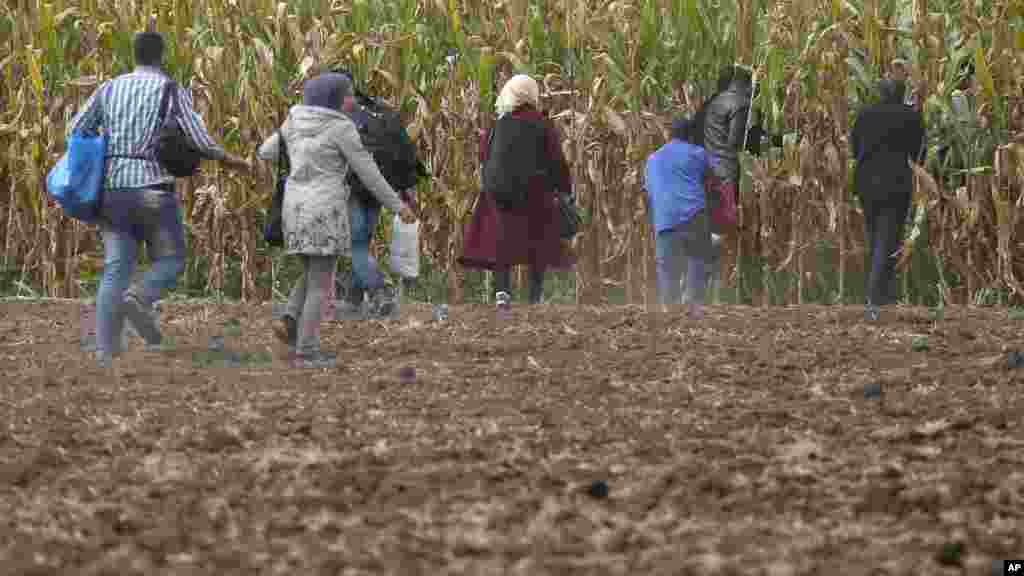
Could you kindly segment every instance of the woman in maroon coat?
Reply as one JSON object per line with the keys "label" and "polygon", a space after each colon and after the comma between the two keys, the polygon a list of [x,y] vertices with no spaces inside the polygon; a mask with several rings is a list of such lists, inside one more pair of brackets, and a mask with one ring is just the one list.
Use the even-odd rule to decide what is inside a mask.
{"label": "woman in maroon coat", "polygon": [[[571,192],[571,173],[561,148],[559,130],[539,111],[539,88],[535,80],[526,75],[518,75],[506,82],[495,104],[499,118],[507,114],[512,118],[539,121],[545,123],[547,159],[550,163],[548,176],[535,176],[530,181],[524,208],[507,211],[499,209],[490,195],[481,192],[473,215],[465,230],[463,256],[458,260],[463,267],[491,270],[495,273],[496,304],[500,308],[508,308],[511,298],[510,270],[512,265],[525,264],[529,266],[529,303],[539,303],[542,297],[544,274],[547,269],[572,267],[574,257],[563,247],[560,236],[560,211],[558,201],[558,191]],[[489,131],[480,136],[480,163],[485,163],[488,156]]]}

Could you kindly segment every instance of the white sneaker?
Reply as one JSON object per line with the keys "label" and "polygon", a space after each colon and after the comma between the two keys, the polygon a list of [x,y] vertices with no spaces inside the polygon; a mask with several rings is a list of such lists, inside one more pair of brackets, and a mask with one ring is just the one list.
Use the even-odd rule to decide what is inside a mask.
{"label": "white sneaker", "polygon": [[511,302],[511,298],[509,293],[502,291],[498,291],[495,296],[496,308],[500,310],[506,310],[510,308]]}

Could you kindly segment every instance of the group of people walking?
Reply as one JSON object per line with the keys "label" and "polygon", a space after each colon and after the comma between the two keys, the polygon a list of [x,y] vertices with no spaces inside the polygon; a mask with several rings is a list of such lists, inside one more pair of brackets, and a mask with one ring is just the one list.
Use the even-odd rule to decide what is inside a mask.
{"label": "group of people walking", "polygon": [[[324,73],[305,82],[302,103],[291,107],[283,124],[258,147],[257,158],[274,162],[285,149],[290,163],[281,214],[286,252],[302,259],[303,272],[291,291],[286,309],[273,332],[290,349],[293,363],[302,367],[331,367],[337,359],[320,347],[320,325],[339,256],[353,257],[354,294],[372,296],[383,284],[368,253],[380,205],[388,208],[408,224],[416,220],[408,190],[394,190],[364,145],[354,118],[360,115],[350,74]],[[104,250],[104,271],[97,298],[95,359],[103,367],[121,352],[122,332],[127,321],[150,348],[160,348],[163,338],[152,307],[165,291],[174,287],[184,267],[186,251],[180,199],[174,190],[174,178],[147,148],[158,129],[160,96],[169,79],[162,69],[164,39],[156,32],[143,32],[134,37],[135,70],[103,83],[69,124],[68,133],[106,133],[108,155],[100,226]],[[546,271],[573,266],[574,257],[565,232],[566,202],[572,203],[572,179],[557,127],[543,112],[538,82],[522,73],[505,82],[496,102],[496,125],[480,133],[480,163],[492,181],[481,192],[467,227],[460,265],[494,272],[496,305],[500,311],[512,305],[511,266],[529,266],[528,303],[541,303]],[[708,268],[717,265],[717,250],[724,232],[715,212],[735,196],[740,175],[739,155],[743,146],[760,146],[761,136],[748,120],[754,90],[750,70],[736,66],[723,71],[717,91],[692,118],[680,118],[672,124],[671,139],[648,158],[643,176],[655,235],[658,302],[666,307],[684,303],[680,282],[685,275],[688,315],[701,318]],[[882,102],[861,112],[850,142],[857,159],[857,189],[864,201],[872,263],[868,284],[868,313],[877,319],[877,307],[890,300],[884,287],[892,272],[892,254],[898,244],[912,185],[907,158],[917,158],[924,137],[920,115],[902,103],[904,87],[898,80],[882,82]],[[181,129],[202,156],[239,170],[252,170],[251,162],[228,153],[211,138],[187,91],[174,89],[173,102]],[[139,242],[145,243],[152,265],[140,282],[130,286]],[[492,182],[517,182],[516,203]],[[351,194],[352,173],[372,199]],[[515,173],[499,163],[530,167],[528,173]],[[515,164],[528,155],[531,164]]]}
{"label": "group of people walking", "polygon": [[[650,216],[656,232],[656,259],[658,302],[662,307],[687,303],[690,317],[702,317],[707,265],[718,265],[720,235],[709,215],[716,203],[735,196],[740,175],[739,154],[743,149],[757,156],[765,131],[749,119],[753,90],[751,73],[741,66],[723,69],[716,93],[704,103],[692,118],[679,118],[673,123],[670,140],[647,159],[645,178]],[[858,114],[850,138],[850,149],[855,159],[855,191],[863,205],[869,261],[865,289],[865,318],[870,321],[879,320],[880,307],[893,302],[895,269],[914,186],[911,162],[923,163],[926,149],[925,129],[921,112],[907,101],[907,86],[904,78],[892,77],[881,80],[878,89],[879,102],[865,106]],[[781,145],[781,136],[771,136],[772,145]],[[684,281],[687,288],[684,300],[680,287]]]}
{"label": "group of people walking", "polygon": [[[174,190],[174,178],[157,160],[149,147],[161,125],[159,114],[160,96],[169,79],[162,67],[165,44],[161,34],[145,31],[134,38],[135,70],[103,83],[69,124],[67,133],[95,134],[102,130],[107,136],[107,160],[100,225],[104,248],[104,270],[97,297],[95,356],[100,366],[107,366],[121,351],[123,330],[126,320],[151,349],[159,349],[164,341],[154,313],[154,303],[175,284],[185,265],[186,250],[180,199]],[[351,119],[355,105],[351,77],[330,72],[305,83],[302,103],[291,108],[282,126],[263,142],[256,154],[262,160],[276,160],[281,146],[287,149],[290,167],[282,209],[285,251],[302,259],[303,273],[291,291],[286,311],[273,331],[290,349],[293,363],[301,367],[329,367],[335,364],[335,355],[320,348],[320,323],[339,257],[351,254],[365,243],[367,260],[369,239],[376,224],[368,222],[362,201],[350,197],[346,175],[353,172],[375,199],[409,223],[417,220],[414,211],[385,180]],[[252,170],[251,162],[228,153],[212,139],[186,91],[174,89],[172,93],[174,116],[192,145],[207,159],[220,160],[238,170]],[[131,285],[139,242],[145,243],[152,266],[137,284]],[[364,290],[378,285],[369,261],[355,263],[355,285]]]}

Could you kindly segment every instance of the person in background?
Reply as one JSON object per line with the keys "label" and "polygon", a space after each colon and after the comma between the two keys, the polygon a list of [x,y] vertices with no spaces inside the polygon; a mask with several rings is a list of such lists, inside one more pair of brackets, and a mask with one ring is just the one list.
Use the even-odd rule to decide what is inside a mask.
{"label": "person in background", "polygon": [[[711,186],[722,192],[729,192],[738,201],[737,195],[739,182],[739,153],[746,139],[748,151],[754,143],[753,152],[760,153],[760,134],[755,134],[756,138],[747,138],[748,122],[752,96],[752,76],[747,68],[740,66],[731,66],[732,73],[725,89],[713,97],[707,105],[702,128],[697,130],[703,135],[703,145],[712,160],[713,170]],[[717,288],[720,269],[721,239],[720,232],[712,225],[712,274],[708,281]],[[724,77],[720,77],[719,83],[724,82]]]}
{"label": "person in background", "polygon": [[[516,75],[503,86],[496,103],[498,118],[508,115],[514,120],[544,123],[545,158],[548,165],[547,174],[531,177],[525,207],[502,211],[488,193],[481,193],[472,217],[466,228],[463,256],[458,261],[466,268],[491,269],[494,273],[496,306],[501,311],[511,305],[511,266],[521,264],[529,265],[528,301],[532,304],[541,303],[545,271],[552,268],[568,268],[574,261],[571,252],[564,247],[560,237],[561,215],[557,195],[559,191],[572,191],[571,173],[561,148],[561,136],[555,125],[540,111],[539,86],[529,75]],[[480,164],[486,163],[489,150],[489,130],[480,133]]]}
{"label": "person in background", "polygon": [[865,217],[866,243],[870,250],[870,264],[867,278],[865,320],[878,321],[879,307],[889,303],[893,296],[890,284],[894,276],[894,270],[913,191],[913,173],[908,161],[923,162],[924,154],[925,129],[921,113],[905,103],[905,82],[885,78],[879,85],[880,102],[866,107],[858,113],[851,136],[851,150],[856,158],[855,179],[855,191],[862,201]]}
{"label": "person in background", "polygon": [[[152,307],[164,292],[174,288],[185,266],[186,246],[181,204],[175,189],[175,178],[162,166],[149,146],[159,129],[159,109],[165,84],[171,80],[162,68],[165,43],[160,33],[146,31],[135,35],[133,42],[134,70],[102,83],[67,127],[68,136],[76,132],[95,135],[102,129],[107,137],[107,156],[100,228],[104,252],[104,270],[97,297],[95,358],[101,367],[109,366],[112,359],[121,353],[122,333],[126,318],[151,350],[159,348],[164,340]],[[229,167],[247,170],[251,166],[247,160],[228,153],[211,138],[201,117],[196,113],[189,92],[176,87],[172,95],[172,110],[177,110],[178,122],[191,144],[207,159],[223,161]],[[151,265],[139,284],[129,287],[135,271],[139,242],[144,242]]]}
{"label": "person in background", "polygon": [[275,335],[293,350],[292,364],[301,368],[329,368],[336,365],[336,355],[320,349],[320,329],[323,306],[329,296],[338,256],[350,254],[349,188],[345,176],[351,169],[381,203],[400,215],[404,222],[414,222],[416,218],[383,177],[372,156],[363,145],[355,125],[347,114],[353,107],[352,86],[347,77],[336,73],[326,73],[308,80],[303,87],[303,103],[292,107],[282,126],[263,142],[257,153],[260,160],[276,160],[282,137],[289,152],[290,167],[282,209],[282,225],[287,253],[301,257],[304,271],[291,292],[286,311],[275,327]]}
{"label": "person in background", "polygon": [[[359,310],[365,298],[368,304],[369,316],[388,317],[394,309],[394,295],[390,293],[383,275],[370,253],[371,244],[378,224],[381,208],[381,202],[357,178],[350,181],[349,213],[351,236],[351,259],[352,265],[351,284],[347,288],[349,303]],[[353,87],[354,101],[349,116],[361,133],[368,122],[372,102],[369,97],[358,90],[351,72],[343,67],[334,71],[346,76]],[[415,189],[396,190],[404,204],[415,208],[414,199]],[[403,288],[408,289],[414,286],[414,280],[402,278]],[[421,162],[418,167],[421,172],[426,174]]]}
{"label": "person in background", "polygon": [[[673,123],[670,141],[649,156],[644,173],[644,181],[648,196],[649,213],[656,235],[656,279],[659,305],[665,310],[682,302],[680,279],[684,269],[689,278],[704,278],[704,268],[711,242],[709,220],[705,206],[705,177],[710,169],[710,159],[704,149],[687,141],[693,124],[690,120],[680,119]],[[690,319],[702,318],[705,285],[702,281],[687,284],[687,312]]]}

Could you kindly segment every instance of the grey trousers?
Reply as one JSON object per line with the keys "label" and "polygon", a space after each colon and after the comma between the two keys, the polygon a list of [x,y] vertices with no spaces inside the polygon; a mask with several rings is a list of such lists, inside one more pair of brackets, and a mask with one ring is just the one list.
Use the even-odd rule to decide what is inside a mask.
{"label": "grey trousers", "polygon": [[320,325],[323,313],[323,307],[327,302],[331,289],[332,273],[337,265],[337,256],[323,256],[301,255],[304,271],[292,289],[285,313],[296,320],[298,335],[296,345],[296,352],[301,355],[315,353],[320,350]]}
{"label": "grey trousers", "polygon": [[[721,268],[720,261],[722,249],[722,237],[717,234],[712,233],[710,250],[705,265],[705,282],[706,286],[705,301],[711,304],[720,304],[719,295]],[[687,285],[687,272],[684,267],[681,282],[681,289],[684,304],[689,302],[688,293],[686,289]]]}

